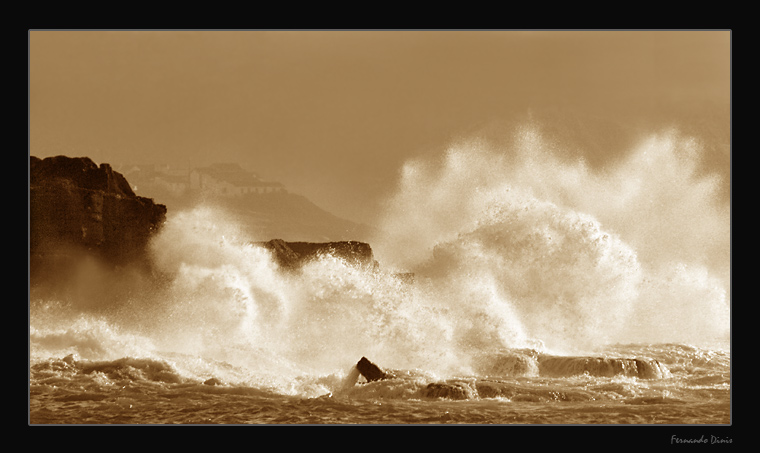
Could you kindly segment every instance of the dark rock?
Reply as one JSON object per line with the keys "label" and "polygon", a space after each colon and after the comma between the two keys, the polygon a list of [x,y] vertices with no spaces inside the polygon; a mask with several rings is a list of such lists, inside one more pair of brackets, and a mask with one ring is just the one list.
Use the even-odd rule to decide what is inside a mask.
{"label": "dark rock", "polygon": [[123,176],[106,164],[97,165],[87,157],[75,158],[60,156],[42,159],[31,156],[29,167],[29,221],[30,283],[50,272],[65,271],[72,260],[80,260],[84,256],[94,257],[112,267],[145,261],[147,242],[165,221],[166,207],[148,198],[136,196]]}
{"label": "dark rock", "polygon": [[345,260],[348,264],[363,267],[369,269],[376,269],[379,265],[374,259],[373,253],[369,244],[356,241],[345,241],[320,243],[304,242],[287,242],[281,239],[275,239],[267,242],[256,243],[256,245],[263,246],[272,252],[274,259],[281,268],[292,270],[297,270],[310,261],[325,256],[331,256]]}
{"label": "dark rock", "polygon": [[362,357],[356,366],[362,376],[369,382],[386,379],[390,377],[390,375],[386,373],[376,365],[365,358],[367,357]]}
{"label": "dark rock", "polygon": [[103,163],[99,167],[88,157],[72,158],[65,156],[58,156],[42,159],[30,155],[30,187],[42,185],[47,185],[56,180],[69,182],[78,188],[103,192],[128,197],[136,197],[126,179],[120,173],[113,171],[109,164]]}
{"label": "dark rock", "polygon": [[271,252],[274,260],[280,268],[291,269],[299,268],[303,259],[300,255],[293,251],[288,245],[288,243],[281,239],[275,239],[265,242],[256,244],[266,248]]}
{"label": "dark rock", "polygon": [[461,400],[473,398],[475,396],[475,392],[467,385],[455,382],[453,383],[431,383],[424,389],[423,394],[425,398],[440,398],[456,400]]}

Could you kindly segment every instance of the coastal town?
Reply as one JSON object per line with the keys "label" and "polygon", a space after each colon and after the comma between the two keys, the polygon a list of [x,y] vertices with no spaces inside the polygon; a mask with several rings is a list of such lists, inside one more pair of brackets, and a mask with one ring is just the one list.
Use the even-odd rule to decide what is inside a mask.
{"label": "coastal town", "polygon": [[241,165],[234,163],[215,163],[204,167],[174,166],[166,164],[127,164],[120,166],[119,170],[131,184],[134,191],[139,192],[142,186],[147,186],[153,189],[160,189],[176,197],[200,193],[228,197],[251,194],[282,193],[288,192],[280,182],[263,180],[256,173],[245,170]]}

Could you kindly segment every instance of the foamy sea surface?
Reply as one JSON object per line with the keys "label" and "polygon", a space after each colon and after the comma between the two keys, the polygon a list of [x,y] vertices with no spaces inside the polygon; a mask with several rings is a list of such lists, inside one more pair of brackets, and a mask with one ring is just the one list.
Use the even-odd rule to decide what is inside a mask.
{"label": "foamy sea surface", "polygon": [[[115,333],[100,326],[84,333],[76,327],[65,332],[49,332],[33,329],[29,395],[29,423],[34,424],[493,424],[731,424],[730,354],[727,349],[698,347],[680,344],[619,345],[581,356],[546,355],[534,350],[507,350],[481,355],[471,366],[480,371],[447,375],[416,369],[385,369],[395,377],[381,381],[367,382],[351,367],[329,373],[294,371],[296,366],[272,360],[268,365],[270,373],[227,361],[179,353],[153,353],[106,359],[83,359],[75,353],[61,355],[75,348],[97,356],[108,348],[97,343],[97,335]],[[234,356],[262,356],[260,351],[236,349]],[[59,355],[49,355],[52,345],[63,346]]]}

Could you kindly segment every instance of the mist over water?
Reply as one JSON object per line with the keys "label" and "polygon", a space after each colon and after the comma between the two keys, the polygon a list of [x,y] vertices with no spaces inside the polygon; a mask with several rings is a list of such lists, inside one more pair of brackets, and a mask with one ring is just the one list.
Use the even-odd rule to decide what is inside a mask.
{"label": "mist over water", "polygon": [[207,355],[245,365],[262,373],[289,377],[302,372],[325,373],[349,369],[364,355],[401,367],[423,366],[445,341],[445,326],[436,325],[427,311],[435,308],[415,303],[411,290],[392,274],[354,267],[337,258],[327,257],[307,264],[296,274],[280,272],[267,250],[250,244],[250,238],[238,236],[239,229],[214,208],[200,207],[179,214],[170,220],[153,244],[156,254],[156,263],[173,276],[161,303],[168,312],[168,324],[157,331],[163,342],[188,353]]}
{"label": "mist over water", "polygon": [[[54,301],[36,301],[31,309],[32,354],[63,356],[71,352],[90,360],[112,360],[122,357],[171,356],[183,374],[200,378],[212,374],[226,381],[302,394],[311,391],[300,387],[298,376],[347,372],[363,355],[390,369],[417,369],[443,376],[473,372],[474,359],[484,352],[524,348],[560,354],[582,353],[613,343],[702,342],[727,341],[729,335],[728,252],[729,230],[728,207],[716,203],[720,180],[696,174],[700,144],[673,131],[646,137],[617,164],[603,170],[555,156],[536,124],[522,125],[507,149],[480,139],[454,144],[440,156],[408,162],[401,171],[398,188],[377,226],[383,234],[370,241],[381,271],[357,268],[331,256],[308,264],[297,274],[280,272],[267,250],[253,245],[244,228],[218,208],[204,205],[172,214],[151,245],[155,267],[167,276],[160,287],[137,291],[115,304],[104,291],[99,304],[69,305]],[[409,286],[394,274],[398,271],[415,272],[415,283]]]}

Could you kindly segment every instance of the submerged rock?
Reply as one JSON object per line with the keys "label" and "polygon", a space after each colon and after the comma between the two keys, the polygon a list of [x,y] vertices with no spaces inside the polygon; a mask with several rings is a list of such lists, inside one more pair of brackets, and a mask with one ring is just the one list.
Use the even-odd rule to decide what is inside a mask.
{"label": "submerged rock", "polygon": [[502,377],[538,376],[555,377],[566,377],[584,375],[599,377],[611,377],[618,376],[633,377],[641,379],[661,379],[669,376],[670,372],[666,366],[654,359],[646,358],[604,357],[582,356],[558,356],[543,354],[531,349],[515,349],[485,353],[475,356],[472,364],[474,372],[481,376]]}
{"label": "submerged rock", "polygon": [[455,382],[451,383],[446,382],[432,383],[427,385],[423,391],[423,396],[427,398],[440,398],[456,400],[461,400],[474,398],[476,396],[476,392],[470,387],[462,383]]}
{"label": "submerged rock", "polygon": [[604,377],[623,376],[644,379],[660,379],[669,376],[669,370],[664,365],[653,359],[633,358],[573,357],[546,356],[539,358],[540,376],[557,377],[564,377],[587,374],[591,376]]}
{"label": "submerged rock", "polygon": [[537,359],[537,353],[532,350],[516,350],[511,351],[483,354],[474,358],[473,365],[474,370],[477,374],[485,376],[511,377],[528,376],[537,376],[539,373],[539,367]]}

